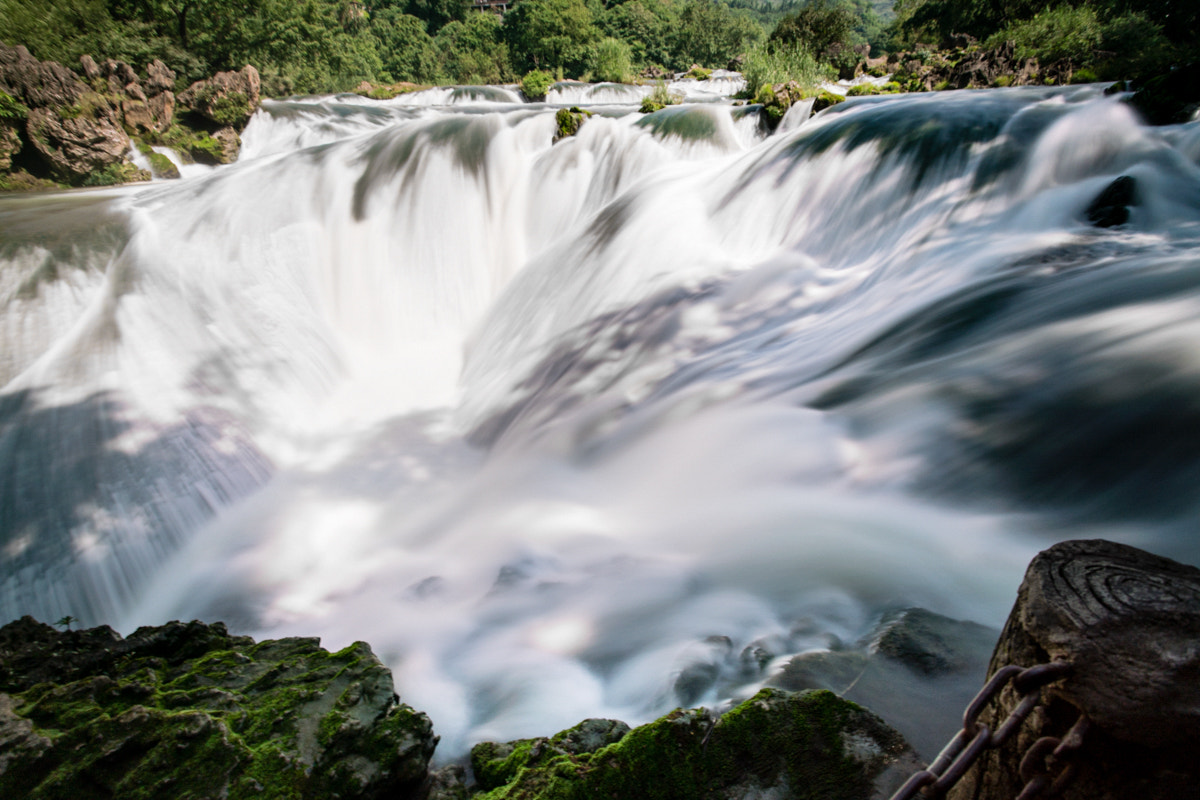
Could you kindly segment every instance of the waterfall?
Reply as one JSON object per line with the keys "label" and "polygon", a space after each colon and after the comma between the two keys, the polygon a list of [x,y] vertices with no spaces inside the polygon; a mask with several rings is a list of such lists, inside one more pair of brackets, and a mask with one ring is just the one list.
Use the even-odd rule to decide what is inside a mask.
{"label": "waterfall", "polygon": [[[378,102],[352,95],[267,101],[246,130],[239,162],[179,180],[120,190],[0,199],[0,612],[132,627],[177,618],[219,619],[256,636],[319,635],[330,648],[366,639],[392,668],[405,701],[431,714],[448,758],[479,740],[548,734],[593,715],[643,722],[683,702],[717,704],[748,696],[790,655],[859,639],[886,610],[911,605],[994,625],[1003,620],[1029,557],[1054,540],[1104,536],[1197,564],[1195,481],[1200,477],[1200,360],[1200,123],[1154,129],[1095,87],[1053,87],[856,98],[767,135],[755,107],[730,104],[737,77],[722,74],[686,89],[691,102],[644,116],[636,112],[643,88],[557,84],[544,104],[523,103],[512,87],[442,87]],[[558,105],[594,106],[577,135],[552,144]],[[753,643],[776,658],[762,671],[748,670],[737,655]],[[713,679],[684,698],[676,682],[695,664]]]}

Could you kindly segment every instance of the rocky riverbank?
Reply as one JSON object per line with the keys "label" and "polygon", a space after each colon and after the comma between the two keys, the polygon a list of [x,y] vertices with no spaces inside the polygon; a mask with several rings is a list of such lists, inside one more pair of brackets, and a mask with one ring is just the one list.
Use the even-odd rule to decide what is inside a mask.
{"label": "rocky riverbank", "polygon": [[[1047,737],[1069,745],[1074,765],[1064,797],[1184,797],[1198,778],[1190,746],[1198,726],[1195,635],[1200,625],[1200,571],[1108,541],[1057,544],[1034,559],[987,671],[980,669],[980,643],[995,641],[994,631],[913,608],[887,615],[863,643],[792,657],[759,693],[723,712],[703,708],[679,709],[636,729],[616,720],[590,719],[550,737],[476,744],[468,762],[430,769],[437,740],[428,716],[399,702],[390,673],[362,641],[330,654],[312,637],[256,641],[201,622],[142,628],[124,639],[107,627],[65,632],[26,617],[0,628],[0,796],[36,798],[118,797],[155,799],[268,797],[418,800],[591,800],[859,799],[889,796],[907,780],[956,773],[946,762],[927,773],[903,735],[846,696],[856,686],[891,719],[936,715],[941,705],[957,715],[987,675],[1008,676],[1013,684],[971,705],[990,728],[978,728],[971,716],[959,737],[1009,730],[985,750],[952,795],[960,800],[1012,798],[1029,781],[1026,764],[1038,746],[1050,769],[1062,769],[1044,746]],[[1064,662],[1031,690],[1009,673],[1056,661]],[[970,693],[922,682],[962,674]],[[897,694],[925,698],[914,708],[897,707]]]}
{"label": "rocky riverbank", "polygon": [[[77,186],[99,186],[151,179],[152,172],[160,177],[178,177],[178,172],[171,160],[153,149],[156,145],[172,149],[184,163],[223,164],[236,160],[240,145],[239,134],[261,102],[259,73],[250,65],[237,72],[225,72],[182,88],[175,73],[160,61],[152,61],[140,73],[128,64],[111,60],[100,64],[84,55],[78,74],[56,62],[37,60],[23,47],[0,44],[0,191]],[[134,163],[135,148],[150,166],[150,171]]]}
{"label": "rocky riverbank", "polygon": [[437,741],[428,717],[398,701],[389,672],[363,642],[330,654],[309,637],[261,641],[229,634],[223,625],[194,622],[143,628],[123,639],[108,627],[63,632],[27,617],[0,628],[0,796],[36,798],[122,797],[167,800],[174,798],[464,798],[473,793],[488,798],[625,797],[699,798],[811,796],[864,799],[892,789],[919,764],[904,738],[872,713],[827,691],[793,692],[769,688],[721,716],[705,709],[678,710],[636,730],[614,720],[589,720],[549,738],[477,745],[471,754],[472,780],[461,765],[431,772],[429,766]]}

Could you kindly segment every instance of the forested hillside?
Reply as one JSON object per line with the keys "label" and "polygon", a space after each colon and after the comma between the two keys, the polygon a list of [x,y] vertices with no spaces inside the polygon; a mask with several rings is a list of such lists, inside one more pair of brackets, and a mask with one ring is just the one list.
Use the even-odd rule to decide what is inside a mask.
{"label": "forested hillside", "polygon": [[556,77],[619,81],[701,65],[708,68],[744,65],[780,74],[830,75],[871,48],[871,56],[902,49],[936,49],[956,34],[967,34],[989,48],[1011,40],[1021,56],[1050,61],[1066,59],[1102,78],[1168,67],[1196,48],[1200,3],[1188,0],[1083,0],[1047,6],[1040,0],[899,0],[893,10],[891,0],[627,0],[517,0],[503,18],[459,0],[0,0],[0,42],[25,45],[35,56],[77,68],[81,54],[143,66],[157,57],[177,72],[181,84],[248,63],[258,66],[268,95],[349,90],[363,82],[486,83],[513,81],[535,69]]}

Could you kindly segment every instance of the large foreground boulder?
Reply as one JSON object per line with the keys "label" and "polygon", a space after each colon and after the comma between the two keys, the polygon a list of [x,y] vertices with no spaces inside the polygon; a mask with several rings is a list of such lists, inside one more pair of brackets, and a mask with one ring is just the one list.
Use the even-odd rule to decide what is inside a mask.
{"label": "large foreground boulder", "polygon": [[826,691],[794,693],[776,689],[766,689],[720,717],[705,709],[676,710],[654,722],[629,731],[619,722],[592,719],[548,739],[523,740],[504,744],[482,743],[472,750],[472,767],[484,793],[478,800],[722,800],[733,798],[848,800],[888,795],[919,764],[904,739],[873,714]]}
{"label": "large foreground boulder", "polygon": [[0,628],[0,798],[108,798],[168,800],[175,798],[406,798],[419,796],[436,742],[428,717],[397,702],[390,673],[362,642],[330,654],[313,637],[262,641],[228,634],[224,625],[195,622],[140,629],[124,640],[107,627],[61,633],[28,617]]}

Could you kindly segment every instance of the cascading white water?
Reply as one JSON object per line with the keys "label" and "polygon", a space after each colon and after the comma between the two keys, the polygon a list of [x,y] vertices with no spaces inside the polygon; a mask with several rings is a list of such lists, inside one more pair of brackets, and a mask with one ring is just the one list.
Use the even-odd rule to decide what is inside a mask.
{"label": "cascading white water", "polygon": [[[246,130],[241,161],[198,178],[117,193],[0,199],[0,307],[2,311],[0,606],[5,617],[73,615],[125,629],[178,617],[220,619],[254,635],[320,635],[332,648],[363,638],[393,667],[404,700],[431,714],[449,759],[475,740],[545,734],[595,715],[641,722],[682,702],[718,703],[747,695],[769,677],[737,659],[752,642],[783,658],[863,635],[883,610],[907,604],[998,625],[1032,554],[1054,539],[1104,535],[1195,562],[1197,375],[1193,343],[1200,304],[1200,128],[1146,129],[1120,101],[1087,87],[858,99],[765,138],[754,110],[706,101],[643,116],[594,89],[605,110],[555,145],[554,103],[584,103],[583,96],[524,106],[509,89],[441,89],[381,102],[346,96],[268,102]],[[1091,204],[1120,175],[1136,181],[1126,224],[1100,229],[1087,219]],[[677,677],[695,664],[711,666],[709,684],[681,695]]]}

